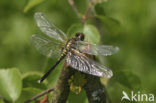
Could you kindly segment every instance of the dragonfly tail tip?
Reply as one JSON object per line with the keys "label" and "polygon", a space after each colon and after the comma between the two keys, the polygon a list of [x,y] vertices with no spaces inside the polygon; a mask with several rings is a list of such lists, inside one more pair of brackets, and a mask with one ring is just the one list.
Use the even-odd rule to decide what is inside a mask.
{"label": "dragonfly tail tip", "polygon": [[36,81],[39,83],[41,83],[41,80]]}

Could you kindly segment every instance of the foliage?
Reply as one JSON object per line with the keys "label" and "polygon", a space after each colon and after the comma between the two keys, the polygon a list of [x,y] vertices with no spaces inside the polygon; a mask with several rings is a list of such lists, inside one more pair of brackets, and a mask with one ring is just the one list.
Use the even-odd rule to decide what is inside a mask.
{"label": "foliage", "polygon": [[70,90],[75,93],[78,94],[82,91],[82,88],[86,83],[85,75],[80,73],[81,72],[77,72],[71,77],[72,78],[68,80],[70,86]]}
{"label": "foliage", "polygon": [[[33,15],[36,12],[43,12],[56,26],[62,30],[67,33],[68,37],[73,37],[76,32],[82,32],[86,34],[85,39],[90,42],[98,44],[100,43],[103,44],[114,45],[119,46],[120,50],[119,53],[107,58],[99,57],[99,61],[103,64],[105,64],[113,70],[114,76],[106,83],[109,96],[112,102],[113,103],[119,103],[121,99],[122,95],[122,90],[129,91],[133,90],[138,91],[136,90],[142,91],[146,93],[153,93],[153,91],[156,91],[155,75],[156,69],[155,70],[156,64],[155,65],[156,57],[155,53],[156,51],[155,47],[156,19],[155,21],[156,15],[155,11],[156,9],[156,1],[148,0],[131,0],[133,1],[125,0],[97,0],[97,2],[92,9],[92,13],[95,13],[94,18],[87,19],[85,25],[80,24],[80,20],[74,12],[70,5],[68,4],[68,0],[32,0],[26,1],[18,0],[12,1],[6,0],[2,0],[0,3],[0,13],[1,11],[0,20],[1,24],[0,25],[0,96],[1,96],[10,103],[12,102],[21,103],[39,93],[42,91],[55,85],[61,69],[63,62],[55,69],[47,79],[47,80],[40,84],[37,83],[37,81],[56,61],[56,59],[48,59],[37,52],[30,42],[30,38],[32,34],[37,33],[41,33],[34,22]],[[86,103],[87,97],[83,90],[78,94],[71,92],[67,103],[73,103],[73,101],[77,101],[79,103]],[[83,15],[88,7],[89,0],[74,0],[77,7],[81,15]],[[0,103],[5,101],[0,99]]]}
{"label": "foliage", "polygon": [[6,100],[11,101],[13,102],[17,100],[20,95],[22,88],[22,83],[19,71],[17,69],[13,68],[12,69],[8,69],[4,70],[6,69],[1,69],[0,72],[0,88],[1,86],[0,91],[0,93]]}
{"label": "foliage", "polygon": [[29,0],[28,4],[25,6],[24,11],[25,12],[29,11],[30,9],[39,4],[43,2],[45,0]]}

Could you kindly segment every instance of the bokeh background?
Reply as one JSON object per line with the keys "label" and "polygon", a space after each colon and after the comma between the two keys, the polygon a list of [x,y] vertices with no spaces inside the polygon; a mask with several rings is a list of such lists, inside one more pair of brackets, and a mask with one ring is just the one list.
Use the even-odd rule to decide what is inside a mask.
{"label": "bokeh background", "polygon": [[[118,25],[111,24],[112,22],[108,20],[104,22],[97,20],[88,21],[88,22],[101,27],[97,27],[101,35],[101,43],[109,45],[115,45],[119,47],[120,51],[116,54],[112,56],[105,58],[105,64],[111,68],[114,73],[114,77],[110,81],[107,86],[109,96],[113,103],[119,103],[121,99],[122,95],[122,90],[129,92],[133,90],[134,91],[140,91],[149,94],[149,93],[156,94],[156,0],[107,0],[107,2],[103,2],[96,5],[93,11],[100,15],[104,16],[109,17],[116,21]],[[80,23],[78,18],[72,9],[67,0],[37,0],[31,0],[37,3],[33,5],[29,5],[29,1],[25,0],[1,0],[0,3],[0,68],[3,69],[11,68],[15,67],[20,71],[22,75],[29,73],[36,72],[41,73],[45,72],[47,68],[51,66],[53,62],[42,55],[34,48],[30,41],[31,34],[42,34],[36,25],[33,16],[35,12],[42,12],[58,27],[63,31],[67,33],[72,24]],[[86,0],[75,0],[75,4],[76,4],[81,13],[84,13],[87,7],[88,1]],[[52,81],[49,87],[54,83]]]}

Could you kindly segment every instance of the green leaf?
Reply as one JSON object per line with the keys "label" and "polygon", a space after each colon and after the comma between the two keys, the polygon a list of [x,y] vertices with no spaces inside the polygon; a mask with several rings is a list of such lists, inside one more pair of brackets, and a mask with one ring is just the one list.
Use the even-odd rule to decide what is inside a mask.
{"label": "green leaf", "polygon": [[31,9],[35,6],[43,2],[45,0],[29,0],[28,4],[25,6],[24,11],[25,12],[29,11]]}
{"label": "green leaf", "polygon": [[85,75],[79,72],[77,72],[73,75],[72,76],[68,81],[68,82],[70,86],[70,90],[75,93],[78,94],[82,91],[82,88],[86,83]]}
{"label": "green leaf", "polygon": [[111,78],[109,82],[110,82],[110,85],[113,85],[111,84],[117,82],[131,90],[139,90],[141,87],[141,82],[138,76],[132,73],[133,72],[125,71],[121,71],[119,72],[116,74],[115,74],[113,78]]}
{"label": "green leaf", "polygon": [[98,44],[100,40],[100,35],[97,29],[94,25],[86,24],[84,26],[83,32],[85,35],[86,40],[92,43]]}
{"label": "green leaf", "polygon": [[74,35],[78,32],[81,32],[85,34],[85,41],[88,41],[92,43],[98,44],[100,40],[100,35],[97,29],[94,25],[89,24],[85,24],[84,26],[81,24],[74,24],[68,29],[67,33],[70,38],[76,36]]}
{"label": "green leaf", "polygon": [[47,87],[45,83],[40,83],[36,82],[42,77],[42,74],[40,73],[34,72],[30,72],[32,73],[26,73],[23,77],[23,88],[31,87],[36,88],[42,89],[46,89]]}
{"label": "green leaf", "polygon": [[27,100],[40,93],[41,91],[42,93],[42,90],[35,88],[28,87],[30,88],[25,88],[23,89],[21,94],[19,98],[16,102],[17,103],[23,103]]}
{"label": "green leaf", "polygon": [[20,95],[22,87],[22,80],[20,75],[20,71],[19,73],[18,69],[14,68],[10,69],[1,69],[0,72],[0,93],[2,96],[4,98],[9,101],[13,101],[12,102],[16,100],[17,100]]}
{"label": "green leaf", "polygon": [[100,20],[104,27],[106,31],[110,34],[116,35],[117,34],[121,31],[121,27],[119,21],[116,20],[112,18],[104,16],[97,15],[96,17]]}

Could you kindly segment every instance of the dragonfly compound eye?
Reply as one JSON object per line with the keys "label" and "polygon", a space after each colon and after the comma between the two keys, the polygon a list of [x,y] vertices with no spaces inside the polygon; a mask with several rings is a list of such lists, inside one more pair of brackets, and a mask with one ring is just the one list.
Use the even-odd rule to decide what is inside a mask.
{"label": "dragonfly compound eye", "polygon": [[80,35],[80,40],[83,41],[85,36],[84,35],[82,32]]}
{"label": "dragonfly compound eye", "polygon": [[76,33],[75,37],[82,41],[84,40],[84,34],[82,33]]}

